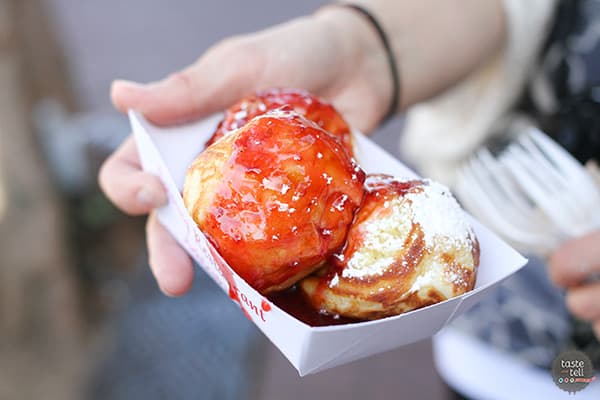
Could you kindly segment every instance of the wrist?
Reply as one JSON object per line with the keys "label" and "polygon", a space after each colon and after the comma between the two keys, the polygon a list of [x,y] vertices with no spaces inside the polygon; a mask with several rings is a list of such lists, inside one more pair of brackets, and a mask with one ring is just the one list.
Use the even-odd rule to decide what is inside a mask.
{"label": "wrist", "polygon": [[336,5],[330,5],[317,10],[313,16],[318,23],[322,24],[329,34],[342,55],[341,74],[346,82],[352,81],[353,86],[361,88],[359,92],[363,97],[365,107],[371,107],[375,125],[383,119],[389,110],[393,95],[393,82],[385,49],[377,32],[370,22],[362,15],[353,9]]}

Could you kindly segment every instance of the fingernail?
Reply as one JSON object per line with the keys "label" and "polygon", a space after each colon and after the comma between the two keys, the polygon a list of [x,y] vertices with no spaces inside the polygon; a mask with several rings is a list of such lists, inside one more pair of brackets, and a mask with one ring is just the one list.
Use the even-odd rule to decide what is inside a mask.
{"label": "fingernail", "polygon": [[585,296],[581,296],[580,294],[576,292],[571,291],[567,293],[565,300],[568,308],[572,313],[581,318],[585,318],[587,312],[589,308],[587,304],[586,305],[586,300]]}
{"label": "fingernail", "polygon": [[128,80],[124,80],[118,79],[120,80],[115,80],[113,84],[115,85],[119,85],[134,89],[142,89],[146,87],[146,85],[145,84],[132,81]]}
{"label": "fingernail", "polygon": [[174,298],[179,297],[179,296],[173,293],[169,290],[166,289],[166,288],[159,284],[159,288],[163,294],[169,297]]}
{"label": "fingernail", "polygon": [[137,196],[137,201],[141,204],[150,206],[154,208],[166,204],[167,200],[165,193],[157,193],[149,188],[143,187],[138,191]]}
{"label": "fingernail", "polygon": [[591,273],[591,266],[589,263],[583,262],[579,262],[576,267],[576,271],[581,275],[585,275],[589,274],[590,271]]}

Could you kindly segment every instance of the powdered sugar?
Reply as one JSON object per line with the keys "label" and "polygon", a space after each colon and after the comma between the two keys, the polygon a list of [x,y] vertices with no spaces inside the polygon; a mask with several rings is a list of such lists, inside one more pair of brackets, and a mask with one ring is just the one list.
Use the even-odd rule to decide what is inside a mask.
{"label": "powdered sugar", "polygon": [[436,182],[429,180],[424,180],[425,184],[422,187],[423,191],[410,192],[404,197],[411,202],[412,216],[413,222],[419,224],[424,234],[424,239],[427,246],[433,246],[436,237],[442,237],[445,242],[451,241],[453,245],[470,245],[471,242],[472,230],[459,204],[451,194],[448,188]]}
{"label": "powdered sugar", "polygon": [[337,286],[337,285],[339,282],[339,276],[336,274],[331,280],[329,283],[329,287],[331,288]]}
{"label": "powdered sugar", "polygon": [[351,257],[342,271],[342,276],[349,278],[359,278],[376,275],[381,275],[395,260],[403,246],[410,232],[412,224],[409,216],[410,212],[408,203],[397,197],[388,203],[388,209],[391,208],[389,216],[375,218],[364,222],[360,228],[364,238],[362,245]]}
{"label": "powdered sugar", "polygon": [[427,296],[427,294],[430,289],[434,289],[448,299],[454,295],[453,283],[448,278],[448,270],[446,265],[434,260],[429,264],[427,270],[422,274],[417,276],[407,293],[419,292],[419,291],[424,290],[424,295]]}
{"label": "powdered sugar", "polygon": [[439,280],[443,270],[442,266],[438,263],[434,262],[428,270],[422,275],[418,275],[408,292],[413,292],[418,291],[425,287],[430,287],[434,285],[436,280]]}
{"label": "powdered sugar", "polygon": [[[382,275],[392,264],[396,263],[411,230],[413,224],[419,224],[424,236],[425,247],[429,249],[437,247],[436,251],[440,251],[471,247],[473,234],[470,226],[463,211],[448,189],[442,185],[429,180],[424,180],[423,184],[412,190],[403,197],[397,197],[384,202],[385,214],[374,214],[374,218],[363,222],[360,227],[363,238],[363,244],[352,255],[342,272],[342,277],[351,278],[360,278]],[[424,275],[417,278],[415,282],[416,288],[425,284],[423,280],[428,275]]]}

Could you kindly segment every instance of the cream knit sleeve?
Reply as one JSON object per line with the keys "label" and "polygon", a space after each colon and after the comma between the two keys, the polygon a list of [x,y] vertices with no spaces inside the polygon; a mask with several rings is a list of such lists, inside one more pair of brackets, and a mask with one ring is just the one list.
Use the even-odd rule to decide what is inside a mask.
{"label": "cream knit sleeve", "polygon": [[455,86],[429,101],[414,106],[407,112],[405,129],[400,144],[400,151],[404,159],[416,166],[421,174],[436,179],[452,187],[456,166],[484,141],[494,123],[511,107],[521,90],[535,61],[538,50],[543,43],[551,22],[556,0],[503,0],[508,24],[508,41],[504,49],[486,64]]}

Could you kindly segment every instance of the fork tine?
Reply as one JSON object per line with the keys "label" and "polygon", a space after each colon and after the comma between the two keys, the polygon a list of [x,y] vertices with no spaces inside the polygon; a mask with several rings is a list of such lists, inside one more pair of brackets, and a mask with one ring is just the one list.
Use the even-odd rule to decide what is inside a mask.
{"label": "fork tine", "polygon": [[499,233],[513,243],[518,243],[520,248],[534,248],[545,253],[549,250],[549,245],[553,245],[552,241],[536,233],[528,233],[514,228],[503,215],[503,214],[491,200],[485,190],[480,186],[480,182],[475,177],[470,166],[466,165],[459,170],[459,176],[457,188],[457,192],[469,208],[496,230]]}
{"label": "fork tine", "polygon": [[567,184],[566,180],[556,169],[553,165],[533,143],[529,140],[527,135],[523,135],[517,139],[514,147],[514,151],[518,152],[528,164],[531,169],[537,173],[544,183],[551,187],[552,191],[563,190]]}
{"label": "fork tine", "polygon": [[568,189],[569,185],[562,182],[554,176],[555,171],[555,167],[549,166],[545,162],[541,162],[536,159],[535,153],[528,153],[519,140],[509,146],[506,151],[512,155],[516,161],[517,159],[539,186],[545,188],[548,196],[552,196],[556,202],[560,203],[561,207],[567,210],[574,217],[580,214],[579,208],[576,201],[571,195],[565,195],[565,191]]}
{"label": "fork tine", "polygon": [[560,198],[569,203],[571,209],[574,215],[576,215],[579,220],[586,219],[585,211],[587,207],[582,201],[580,191],[571,189],[572,184],[561,174],[556,166],[548,160],[548,159],[539,147],[535,144],[530,135],[524,135],[519,139],[519,143],[526,148],[528,152],[546,173],[551,175],[555,183],[560,194]]}
{"label": "fork tine", "polygon": [[[567,180],[570,182],[569,187],[572,194],[578,202],[578,207],[584,210],[592,210],[597,208],[600,203],[600,188],[594,182],[591,176],[578,161],[573,158],[570,154],[559,145],[553,141],[542,132],[533,127],[528,134],[531,139],[544,153],[556,167],[556,169],[565,175]],[[597,229],[600,225],[596,225]]]}
{"label": "fork tine", "polygon": [[526,149],[527,153],[531,155],[534,159],[542,165],[544,165],[546,170],[551,173],[554,179],[558,182],[559,188],[564,188],[562,187],[568,186],[568,182],[566,178],[558,171],[556,166],[551,162],[549,160],[545,154],[541,151],[540,147],[536,145],[530,134],[519,136],[518,143]]}
{"label": "fork tine", "polygon": [[531,201],[528,197],[521,189],[519,185],[503,167],[491,154],[486,148],[482,148],[464,165],[468,166],[471,172],[479,185],[483,187],[489,199],[497,208],[502,210],[506,218],[510,219],[512,225],[517,226],[522,230],[538,234],[542,231],[539,228],[541,224],[548,225],[548,222],[545,217],[534,209]]}
{"label": "fork tine", "polygon": [[557,167],[566,166],[575,170],[579,170],[580,166],[578,162],[574,160],[570,154],[546,135],[546,134],[534,127],[532,127],[527,133],[532,140],[544,151],[549,158],[555,162]]}
{"label": "fork tine", "polygon": [[506,170],[491,154],[488,149],[483,149],[483,151],[479,154],[481,162],[484,165],[491,171],[496,182],[508,197],[512,205],[518,213],[517,218],[521,220],[531,213],[532,205],[529,199],[525,196]]}
{"label": "fork tine", "polygon": [[[519,195],[521,192],[508,187],[508,183],[501,172],[498,163],[491,155],[487,149],[481,149],[471,160],[470,164],[472,173],[484,188],[489,197],[496,205],[500,207],[504,206],[507,211],[508,217],[515,221],[519,221],[524,219],[531,209],[531,205],[527,203],[527,199]],[[513,207],[505,207],[508,203]]]}
{"label": "fork tine", "polygon": [[513,142],[505,151],[508,157],[518,162],[521,168],[525,170],[548,195],[560,188],[555,182],[550,180],[543,170],[540,167],[519,144]]}
{"label": "fork tine", "polygon": [[525,192],[529,194],[534,201],[554,223],[558,229],[568,236],[577,235],[577,231],[573,229],[573,221],[562,207],[556,207],[554,201],[554,197],[549,197],[549,193],[544,189],[530,173],[527,167],[523,165],[522,161],[511,153],[507,152],[502,156],[501,161],[511,172],[513,176],[520,184]]}
{"label": "fork tine", "polygon": [[581,164],[576,160],[564,149],[553,141],[545,134],[536,128],[532,128],[529,132],[529,135],[533,142],[538,145],[550,161],[552,161],[558,170],[566,174],[566,179],[575,179],[578,181],[592,181],[588,174],[586,174]]}

